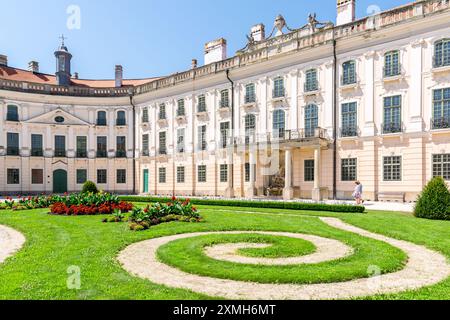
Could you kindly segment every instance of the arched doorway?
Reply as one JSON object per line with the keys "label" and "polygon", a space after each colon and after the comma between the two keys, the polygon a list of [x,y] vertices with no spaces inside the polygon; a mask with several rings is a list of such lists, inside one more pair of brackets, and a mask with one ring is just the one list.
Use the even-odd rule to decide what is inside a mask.
{"label": "arched doorway", "polygon": [[53,192],[56,194],[62,194],[67,192],[67,171],[63,170],[59,169],[61,170],[55,170],[53,173]]}

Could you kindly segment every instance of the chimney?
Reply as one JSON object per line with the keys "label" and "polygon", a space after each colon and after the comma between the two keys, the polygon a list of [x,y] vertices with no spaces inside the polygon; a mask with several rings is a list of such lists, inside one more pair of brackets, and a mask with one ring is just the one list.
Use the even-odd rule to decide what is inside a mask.
{"label": "chimney", "polygon": [[39,73],[39,63],[36,61],[30,61],[28,65],[28,71],[35,73]]}
{"label": "chimney", "polygon": [[336,24],[337,26],[346,24],[351,23],[355,21],[355,16],[356,0],[337,0],[337,22]]}
{"label": "chimney", "polygon": [[192,69],[196,69],[198,67],[198,63],[197,59],[192,59],[191,67]]}
{"label": "chimney", "polygon": [[120,65],[116,65],[115,68],[115,87],[118,88],[122,87],[123,81],[123,67]]}
{"label": "chimney", "polygon": [[8,66],[8,59],[6,55],[0,55],[0,66]]}
{"label": "chimney", "polygon": [[265,25],[261,23],[256,25],[251,28],[251,35],[254,41],[256,42],[260,42],[265,40]]}
{"label": "chimney", "polygon": [[209,42],[205,44],[205,55],[204,57],[205,61],[205,65],[216,62],[224,60],[227,58],[227,43],[225,39],[221,38],[216,40]]}

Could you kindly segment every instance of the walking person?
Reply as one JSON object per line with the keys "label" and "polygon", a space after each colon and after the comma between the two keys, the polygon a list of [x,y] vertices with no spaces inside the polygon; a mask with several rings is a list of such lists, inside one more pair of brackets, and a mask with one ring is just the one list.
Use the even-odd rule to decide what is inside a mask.
{"label": "walking person", "polygon": [[362,197],[363,193],[363,187],[360,181],[356,181],[355,184],[356,185],[355,188],[353,195],[353,196],[355,200],[357,205],[360,205],[364,203],[364,201]]}

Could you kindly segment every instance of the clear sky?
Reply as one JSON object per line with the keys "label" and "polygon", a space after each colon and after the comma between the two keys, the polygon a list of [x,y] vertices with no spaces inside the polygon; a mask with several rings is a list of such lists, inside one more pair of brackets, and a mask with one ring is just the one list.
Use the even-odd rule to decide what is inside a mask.
{"label": "clear sky", "polygon": [[[73,55],[72,72],[79,72],[81,78],[109,79],[114,77],[114,65],[123,64],[126,78],[140,78],[165,75],[189,69],[192,58],[197,58],[203,64],[203,47],[206,42],[223,36],[228,42],[228,57],[246,45],[246,37],[252,25],[262,22],[266,25],[267,33],[271,30],[275,16],[282,13],[291,29],[305,25],[309,13],[316,12],[319,21],[336,21],[336,0],[187,0],[38,0],[0,0],[1,15],[0,22],[0,54],[6,54],[9,59],[9,65],[26,69],[29,61],[34,60],[39,61],[41,72],[55,73],[55,61],[53,53],[60,42],[59,38],[62,33],[67,37],[66,44]],[[378,8],[384,10],[413,1],[411,0],[357,0],[357,18],[365,17],[369,11]]]}

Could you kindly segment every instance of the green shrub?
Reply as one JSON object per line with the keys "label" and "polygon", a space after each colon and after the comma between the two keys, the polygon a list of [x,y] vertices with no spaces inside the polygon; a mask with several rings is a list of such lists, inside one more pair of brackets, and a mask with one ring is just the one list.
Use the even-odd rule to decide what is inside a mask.
{"label": "green shrub", "polygon": [[[347,213],[365,213],[365,206],[342,205],[338,205],[310,203],[275,201],[250,201],[228,200],[191,199],[190,203],[194,205],[219,206],[230,207],[261,208],[288,209],[292,210],[309,211],[334,212]],[[124,196],[119,199],[130,202],[153,203],[164,203],[172,200],[169,198],[147,197],[131,196]]]}
{"label": "green shrub", "polygon": [[431,180],[420,195],[416,204],[414,212],[416,217],[429,219],[440,220],[450,220],[450,193],[447,185],[443,178],[438,177]]}
{"label": "green shrub", "polygon": [[86,181],[84,184],[82,189],[82,193],[90,193],[97,194],[99,192],[97,187],[95,183],[91,181]]}

